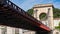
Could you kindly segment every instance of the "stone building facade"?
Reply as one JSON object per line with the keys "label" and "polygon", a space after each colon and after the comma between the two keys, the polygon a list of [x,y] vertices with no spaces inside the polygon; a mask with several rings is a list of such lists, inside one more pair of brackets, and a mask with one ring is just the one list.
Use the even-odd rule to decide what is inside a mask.
{"label": "stone building facade", "polygon": [[0,25],[0,34],[35,34],[35,31],[26,30],[19,28],[9,27]]}
{"label": "stone building facade", "polygon": [[[55,29],[55,26],[57,26],[60,20],[59,17],[57,21],[55,17],[53,20],[53,8],[54,8],[53,4],[36,4],[38,5],[34,5],[33,9],[34,9],[33,15],[37,20],[42,21],[42,23],[46,25],[51,29],[52,29],[52,30],[51,34],[59,34],[59,31]],[[47,14],[46,15],[46,19],[45,20],[41,20],[39,16],[43,13]]]}
{"label": "stone building facade", "polygon": [[34,17],[39,20],[41,21],[41,19],[39,19],[39,15],[43,13],[45,13],[47,15],[47,19],[49,23],[48,24],[51,29],[53,29],[53,5],[51,4],[37,4],[39,5],[35,5],[33,8],[34,10],[33,14],[34,12]]}

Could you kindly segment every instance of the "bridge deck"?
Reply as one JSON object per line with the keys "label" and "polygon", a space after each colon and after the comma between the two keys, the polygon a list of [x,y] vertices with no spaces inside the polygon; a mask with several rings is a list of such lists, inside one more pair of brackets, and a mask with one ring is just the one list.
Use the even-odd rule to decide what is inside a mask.
{"label": "bridge deck", "polygon": [[[15,27],[28,29],[36,30],[38,29],[39,30],[51,31],[51,29],[49,29],[46,25],[42,24],[43,23],[39,21],[30,15],[22,9],[20,8],[16,5],[10,1],[8,1],[10,0],[6,1],[6,4],[2,3],[4,4],[0,4],[0,23],[1,25],[5,25]],[[31,28],[30,29],[30,27],[31,27]],[[33,28],[34,29],[32,29],[32,28]]]}

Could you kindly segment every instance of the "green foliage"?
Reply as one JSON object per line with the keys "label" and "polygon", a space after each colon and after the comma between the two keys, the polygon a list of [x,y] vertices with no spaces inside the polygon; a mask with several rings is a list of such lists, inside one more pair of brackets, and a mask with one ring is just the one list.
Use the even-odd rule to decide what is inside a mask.
{"label": "green foliage", "polygon": [[[53,17],[56,18],[60,18],[60,9],[56,8],[53,8]],[[33,9],[29,9],[27,12],[31,15],[33,14]],[[47,15],[42,15],[41,17],[43,18],[43,17]]]}
{"label": "green foliage", "polygon": [[46,18],[46,14],[44,13],[40,14],[39,16],[41,20],[46,19],[45,16]]}
{"label": "green foliage", "polygon": [[54,28],[60,31],[60,23],[59,21],[59,26],[57,26]]}
{"label": "green foliage", "polygon": [[60,27],[60,23],[59,21],[59,25]]}
{"label": "green foliage", "polygon": [[60,26],[56,26],[55,28],[59,30],[60,28]]}
{"label": "green foliage", "polygon": [[33,9],[29,9],[28,11],[27,9],[27,13],[31,15],[33,14]]}
{"label": "green foliage", "polygon": [[54,8],[53,11],[53,17],[56,18],[60,18],[60,9],[56,8]]}

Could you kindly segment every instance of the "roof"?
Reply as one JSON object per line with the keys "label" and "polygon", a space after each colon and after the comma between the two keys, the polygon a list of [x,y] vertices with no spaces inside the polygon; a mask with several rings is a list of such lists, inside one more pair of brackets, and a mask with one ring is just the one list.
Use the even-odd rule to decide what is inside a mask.
{"label": "roof", "polygon": [[53,8],[53,4],[38,4],[33,6],[35,7],[33,8],[40,7],[51,7],[52,6]]}

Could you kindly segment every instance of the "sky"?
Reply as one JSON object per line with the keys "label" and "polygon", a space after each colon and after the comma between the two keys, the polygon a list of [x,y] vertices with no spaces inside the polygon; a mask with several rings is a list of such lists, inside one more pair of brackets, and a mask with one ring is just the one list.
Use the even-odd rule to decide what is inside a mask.
{"label": "sky", "polygon": [[[50,4],[48,3],[54,4],[52,5],[56,8],[59,8],[60,10],[60,0],[11,0],[11,1],[21,8],[26,11],[29,9],[31,9],[34,5],[39,4]],[[57,25],[59,24],[55,23],[55,25]],[[56,21],[55,21],[54,22],[58,22]]]}
{"label": "sky", "polygon": [[46,4],[50,3],[54,5],[55,8],[59,8],[60,10],[60,0],[11,0],[11,1],[21,8],[26,11],[29,9],[31,9],[34,5],[39,4]]}

